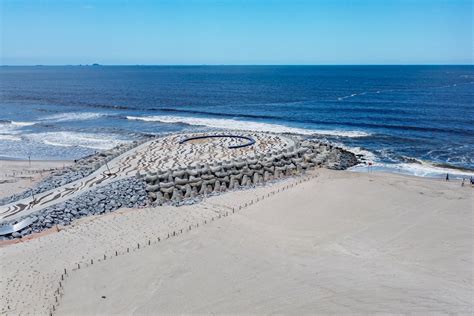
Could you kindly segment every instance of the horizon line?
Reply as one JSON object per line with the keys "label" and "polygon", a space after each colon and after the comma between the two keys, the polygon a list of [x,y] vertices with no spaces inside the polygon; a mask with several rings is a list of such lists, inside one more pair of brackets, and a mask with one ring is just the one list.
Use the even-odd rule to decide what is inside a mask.
{"label": "horizon line", "polygon": [[179,66],[183,67],[190,66],[188,67],[205,66],[474,66],[474,63],[469,64],[465,63],[432,63],[428,64],[418,63],[394,64],[390,63],[384,64],[343,64],[345,63],[337,64],[269,64],[108,64],[92,63],[90,64],[1,64],[0,67],[81,67],[85,66],[96,67],[129,66],[155,66],[160,67]]}

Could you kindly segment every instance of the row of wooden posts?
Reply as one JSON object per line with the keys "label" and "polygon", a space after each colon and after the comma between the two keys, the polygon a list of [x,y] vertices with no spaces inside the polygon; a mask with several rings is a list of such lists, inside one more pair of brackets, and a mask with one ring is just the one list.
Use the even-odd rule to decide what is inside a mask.
{"label": "row of wooden posts", "polygon": [[[59,305],[61,297],[64,295],[64,283],[71,272],[93,265],[98,262],[109,260],[120,255],[124,255],[140,249],[144,246],[149,246],[160,242],[165,239],[175,237],[187,231],[191,231],[193,227],[197,228],[201,225],[198,223],[190,225],[184,229],[180,229],[167,234],[167,236],[163,238],[157,236],[154,240],[150,239],[144,243],[137,243],[136,247],[132,248],[128,247],[121,252],[116,250],[113,255],[108,256],[105,254],[97,260],[91,259],[84,262],[78,262],[69,272],[65,267],[61,274],[59,282],[54,294],[54,300],[50,310],[50,315],[53,315]],[[282,192],[295,186],[296,185],[306,182],[318,176],[316,175],[312,175],[310,176],[305,176],[304,178],[280,188],[262,196],[241,205],[236,208],[232,208],[232,213],[226,212],[215,217],[212,217],[210,221],[204,220],[201,224],[207,224],[223,217],[226,217],[267,198],[276,194],[277,193]]]}

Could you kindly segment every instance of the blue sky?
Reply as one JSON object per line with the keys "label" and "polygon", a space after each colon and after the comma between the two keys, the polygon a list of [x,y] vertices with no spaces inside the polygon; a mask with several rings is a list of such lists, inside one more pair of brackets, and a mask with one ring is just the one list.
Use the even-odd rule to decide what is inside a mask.
{"label": "blue sky", "polygon": [[90,1],[68,0],[1,0],[1,64],[85,64],[97,62],[103,64],[472,64],[473,44],[473,6],[471,0],[312,0],[180,0]]}

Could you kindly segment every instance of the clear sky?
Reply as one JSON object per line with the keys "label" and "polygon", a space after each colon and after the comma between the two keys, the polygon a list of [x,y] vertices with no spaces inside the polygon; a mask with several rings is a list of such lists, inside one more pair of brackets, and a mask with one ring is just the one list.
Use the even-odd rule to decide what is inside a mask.
{"label": "clear sky", "polygon": [[473,0],[467,0],[154,0],[124,0],[96,1],[68,0],[1,0],[1,64],[87,64],[91,63],[112,64],[473,64]]}

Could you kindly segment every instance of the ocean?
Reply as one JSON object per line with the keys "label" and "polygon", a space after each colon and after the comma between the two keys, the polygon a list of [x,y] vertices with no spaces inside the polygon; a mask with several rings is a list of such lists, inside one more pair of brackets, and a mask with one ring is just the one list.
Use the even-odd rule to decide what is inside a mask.
{"label": "ocean", "polygon": [[[231,128],[252,131],[285,132],[303,134],[341,145],[373,162],[373,169],[411,174],[421,176],[441,176],[448,172],[454,175],[474,175],[474,66],[56,66],[40,66],[24,67],[2,66],[0,70],[0,157],[6,159],[75,159],[88,154],[139,138],[142,134],[157,134],[173,132]],[[363,171],[368,168],[362,165],[353,169]]]}

